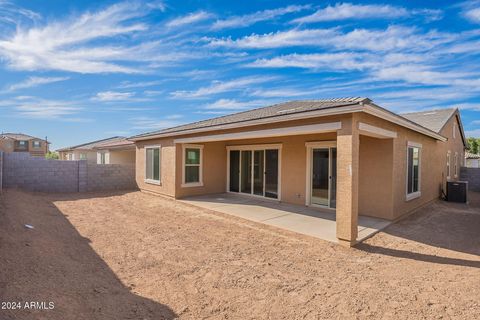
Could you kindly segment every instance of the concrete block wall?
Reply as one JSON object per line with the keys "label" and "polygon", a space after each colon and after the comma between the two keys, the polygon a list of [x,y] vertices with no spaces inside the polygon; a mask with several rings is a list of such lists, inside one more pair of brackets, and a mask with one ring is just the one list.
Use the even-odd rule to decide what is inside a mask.
{"label": "concrete block wall", "polygon": [[462,167],[460,173],[460,180],[469,182],[469,190],[472,191],[480,192],[480,168],[472,168]]}
{"label": "concrete block wall", "polygon": [[71,161],[59,160],[48,160],[44,158],[30,156],[28,153],[5,153],[3,156],[3,180],[2,184],[4,188],[19,188],[30,191],[49,192],[77,192],[117,190],[136,189],[135,176],[135,169],[134,165],[130,166],[120,165],[107,165],[87,164],[86,160]]}
{"label": "concrete block wall", "polygon": [[137,187],[135,179],[135,164],[111,164],[105,165],[91,164],[87,164],[87,191],[98,191],[115,190],[136,189]]}

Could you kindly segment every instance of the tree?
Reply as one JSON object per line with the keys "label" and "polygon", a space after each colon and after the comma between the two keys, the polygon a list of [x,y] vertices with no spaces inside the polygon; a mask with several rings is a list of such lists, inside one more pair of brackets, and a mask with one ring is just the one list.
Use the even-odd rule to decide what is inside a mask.
{"label": "tree", "polygon": [[56,152],[49,151],[45,156],[46,159],[58,160],[59,158],[59,154]]}
{"label": "tree", "polygon": [[468,147],[469,151],[474,154],[478,154],[479,153],[479,149],[480,139],[476,139],[476,138],[471,137],[467,139]]}

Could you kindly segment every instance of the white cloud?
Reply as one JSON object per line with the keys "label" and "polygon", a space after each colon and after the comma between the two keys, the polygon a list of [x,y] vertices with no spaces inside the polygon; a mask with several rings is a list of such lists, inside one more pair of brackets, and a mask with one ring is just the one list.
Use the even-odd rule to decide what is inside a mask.
{"label": "white cloud", "polygon": [[465,135],[468,137],[471,137],[480,138],[480,129],[472,129],[474,130],[469,130],[465,131]]}
{"label": "white cloud", "polygon": [[256,107],[266,106],[267,105],[272,104],[272,102],[267,100],[258,100],[244,101],[240,101],[233,99],[220,99],[205,105],[202,109],[211,110],[239,110],[251,108]]}
{"label": "white cloud", "polygon": [[386,5],[357,5],[349,3],[338,3],[333,6],[328,6],[325,8],[321,9],[310,15],[293,20],[294,23],[306,23],[330,21],[350,19],[368,19],[373,18],[388,19],[408,16],[409,12],[405,8]]}
{"label": "white cloud", "polygon": [[215,21],[211,29],[216,30],[230,28],[246,27],[254,24],[258,22],[264,21],[271,20],[279,16],[285,15],[285,14],[298,12],[307,9],[311,7],[310,5],[289,5],[289,6],[281,8],[260,11],[250,14],[239,16],[233,16],[226,19],[220,20]]}
{"label": "white cloud", "polygon": [[100,92],[95,95],[92,99],[92,100],[101,101],[117,101],[130,100],[135,94],[132,92],[120,92],[110,91],[106,91],[104,92]]}
{"label": "white cloud", "polygon": [[30,88],[45,84],[57,82],[64,81],[69,79],[69,77],[37,77],[33,76],[19,83],[8,86],[5,91],[8,92],[17,91],[15,90]]}
{"label": "white cloud", "polygon": [[[134,73],[145,72],[144,68],[131,64],[147,61],[175,61],[181,57],[172,50],[167,54],[158,51],[163,44],[157,41],[132,45],[122,44],[128,41],[129,37],[139,32],[148,30],[148,25],[137,20],[149,13],[152,9],[139,3],[124,2],[116,4],[94,13],[86,13],[63,20],[50,22],[42,26],[35,25],[29,28],[20,25],[12,35],[4,34],[0,39],[0,55],[10,68],[17,70],[58,70],[82,73],[105,73],[109,72],[124,73]],[[122,41],[111,42],[122,36]],[[98,39],[102,39],[102,44],[98,43]],[[127,64],[123,62],[131,62]]]}
{"label": "white cloud", "polygon": [[253,34],[233,41],[231,38],[221,39],[210,39],[209,44],[210,46],[217,47],[247,48],[254,49],[275,48],[293,46],[297,46],[319,44],[319,40],[331,37],[335,35],[336,31],[332,29],[297,30],[293,29],[294,30],[281,31],[274,33],[262,34],[264,35]]}
{"label": "white cloud", "polygon": [[120,84],[120,85],[116,87],[120,89],[139,88],[144,87],[156,86],[166,81],[162,80],[154,80],[156,81],[151,81],[135,82],[131,82],[127,81]]}
{"label": "white cloud", "polygon": [[261,76],[254,76],[252,77],[247,77],[239,78],[227,81],[214,81],[211,85],[206,87],[202,87],[196,90],[192,91],[175,91],[170,94],[175,98],[199,98],[221,93],[226,92],[235,91],[247,88],[251,85],[266,82],[274,79],[273,77]]}
{"label": "white cloud", "polygon": [[149,117],[139,117],[131,118],[130,121],[133,125],[131,129],[134,130],[148,131],[157,130],[173,127],[182,124],[182,122],[178,120],[180,118],[174,117],[173,119],[168,117],[161,119],[157,119]]}
{"label": "white cloud", "polygon": [[213,14],[203,11],[199,11],[197,12],[191,13],[181,17],[176,18],[166,23],[166,27],[171,28],[177,27],[181,27],[190,24],[192,24],[209,19],[213,17]]}
{"label": "white cloud", "polygon": [[395,26],[391,26],[384,30],[356,29],[349,32],[343,33],[337,28],[323,29],[294,29],[265,34],[255,34],[234,40],[230,38],[216,39],[206,39],[211,47],[223,47],[239,49],[263,49],[278,48],[298,46],[306,46],[323,47],[329,49],[345,50],[348,49],[377,51],[404,50],[421,52],[429,49],[437,45],[448,43],[455,39],[455,35],[434,32],[420,33],[415,28]]}
{"label": "white cloud", "polygon": [[466,18],[472,22],[476,23],[480,23],[480,7],[480,3],[476,2],[479,6],[479,7],[475,7],[467,9],[466,9],[463,13]]}
{"label": "white cloud", "polygon": [[44,119],[66,119],[66,117],[81,111],[83,109],[79,105],[72,101],[52,100],[28,96],[19,96],[9,100],[5,100],[0,103],[0,106],[13,109],[17,115],[25,118]]}

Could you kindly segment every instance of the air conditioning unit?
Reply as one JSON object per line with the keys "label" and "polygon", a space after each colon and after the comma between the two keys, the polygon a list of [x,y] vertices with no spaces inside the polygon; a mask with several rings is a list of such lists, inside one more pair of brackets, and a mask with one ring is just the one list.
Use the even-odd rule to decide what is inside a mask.
{"label": "air conditioning unit", "polygon": [[468,181],[450,181],[448,182],[447,183],[447,201],[452,202],[456,202],[465,203],[467,202],[468,186]]}

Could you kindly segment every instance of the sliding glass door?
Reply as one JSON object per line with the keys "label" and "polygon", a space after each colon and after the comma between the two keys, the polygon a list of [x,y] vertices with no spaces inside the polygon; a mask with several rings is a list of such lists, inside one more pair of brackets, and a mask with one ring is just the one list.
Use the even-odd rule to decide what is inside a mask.
{"label": "sliding glass door", "polygon": [[337,169],[336,164],[337,152],[336,148],[313,148],[311,156],[312,169],[311,174],[311,204],[324,206],[334,208],[336,207],[336,175]]}
{"label": "sliding glass door", "polygon": [[230,192],[237,192],[278,199],[279,151],[276,149],[253,149],[251,150],[229,150],[229,180],[228,187]]}

